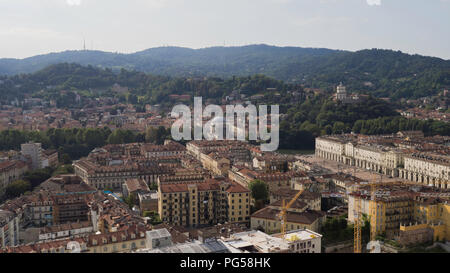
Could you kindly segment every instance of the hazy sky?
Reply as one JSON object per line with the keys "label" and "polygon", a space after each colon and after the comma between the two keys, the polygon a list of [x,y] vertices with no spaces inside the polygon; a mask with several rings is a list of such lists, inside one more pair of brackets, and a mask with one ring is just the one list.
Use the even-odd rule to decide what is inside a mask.
{"label": "hazy sky", "polygon": [[168,45],[197,48],[221,45],[232,46],[261,43],[282,46],[323,47],[336,49],[357,50],[365,48],[386,48],[450,59],[450,0],[0,0],[0,57],[22,58],[38,54],[83,48],[83,38],[88,49],[128,53],[159,46]]}

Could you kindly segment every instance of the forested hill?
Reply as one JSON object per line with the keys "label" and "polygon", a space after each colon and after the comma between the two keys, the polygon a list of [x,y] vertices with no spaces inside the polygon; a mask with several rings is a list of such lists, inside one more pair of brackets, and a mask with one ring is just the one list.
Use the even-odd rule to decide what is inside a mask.
{"label": "forested hill", "polygon": [[[67,93],[62,91],[75,91],[84,96],[98,98],[104,96],[112,96],[118,98],[122,102],[136,103],[139,97],[139,104],[144,105],[148,103],[153,104],[171,101],[169,94],[184,94],[219,100],[223,98],[234,90],[239,90],[241,94],[248,96],[270,93],[267,88],[274,88],[283,94],[290,90],[301,90],[298,85],[289,84],[261,75],[256,75],[244,77],[235,77],[224,79],[216,77],[200,78],[186,78],[154,75],[141,72],[122,69],[117,73],[108,68],[104,69],[76,64],[61,63],[49,66],[34,73],[9,76],[0,76],[0,103],[8,104],[16,99],[20,101],[31,96],[48,100],[60,98],[67,102],[63,105],[68,106],[71,102],[60,97]],[[126,91],[112,91],[115,84],[126,87]],[[74,93],[69,92],[72,98]],[[288,100],[287,96],[283,98]]]}
{"label": "forested hill", "polygon": [[407,98],[417,98],[437,94],[445,88],[450,88],[450,60],[406,54],[397,51],[373,49],[354,52],[294,47],[279,47],[264,45],[251,45],[240,47],[214,47],[202,49],[194,49],[175,47],[166,47],[154,48],[131,54],[121,54],[96,51],[69,51],[37,56],[21,60],[13,59],[0,59],[0,75],[10,75],[35,72],[49,65],[66,62],[110,68],[114,71],[118,71],[122,68],[140,71],[156,75],[179,77],[196,77],[209,76],[225,78],[262,74],[286,82],[301,83],[311,87],[330,88],[340,82],[345,83],[350,91],[374,95],[378,97]]}
{"label": "forested hill", "polygon": [[24,59],[0,59],[0,75],[10,75],[35,72],[52,64],[63,63],[77,63],[83,65],[90,65],[118,69],[123,68],[136,70],[153,74],[160,74],[174,76],[216,76],[221,77],[260,74],[265,74],[294,60],[299,61],[307,61],[312,58],[331,54],[337,52],[333,50],[293,47],[279,47],[263,45],[251,45],[239,47],[213,47],[201,49],[194,49],[178,47],[163,47],[153,48],[131,54],[112,53],[99,51],[68,51],[36,56]]}

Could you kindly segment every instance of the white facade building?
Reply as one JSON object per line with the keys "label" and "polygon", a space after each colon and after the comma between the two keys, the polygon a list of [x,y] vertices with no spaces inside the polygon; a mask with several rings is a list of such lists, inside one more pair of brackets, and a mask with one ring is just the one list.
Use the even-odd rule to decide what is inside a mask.
{"label": "white facade building", "polygon": [[24,143],[26,144],[21,144],[21,151],[22,155],[31,157],[32,162],[32,169],[38,169],[43,168],[42,149],[42,144],[40,143]]}
{"label": "white facade building", "polygon": [[[321,243],[322,235],[307,229],[300,229],[296,230],[290,231],[285,234],[284,239],[289,245],[291,252],[296,253],[321,253]],[[278,237],[283,238],[282,234],[275,234],[274,237]]]}

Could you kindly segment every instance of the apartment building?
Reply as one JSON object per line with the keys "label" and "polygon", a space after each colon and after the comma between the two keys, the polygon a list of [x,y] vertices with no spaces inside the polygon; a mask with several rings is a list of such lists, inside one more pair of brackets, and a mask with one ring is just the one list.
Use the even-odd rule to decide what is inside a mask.
{"label": "apartment building", "polygon": [[250,220],[251,191],[247,188],[235,182],[230,182],[228,186],[225,187],[225,195],[227,199],[228,215],[227,222],[230,223],[249,222]]}
{"label": "apartment building", "polygon": [[255,156],[253,159],[253,167],[257,169],[267,173],[280,172],[287,172],[289,169],[289,164],[295,161],[295,159],[288,156],[283,155],[279,155],[271,153],[267,153],[260,156]]}
{"label": "apartment building", "polygon": [[386,174],[387,175],[398,176],[397,168],[403,164],[403,160],[402,153],[395,149],[391,148],[387,148],[381,145],[371,144],[362,144],[350,136],[324,136],[322,137],[316,138],[316,148],[315,153],[317,157],[319,157],[349,165]]}
{"label": "apartment building", "polygon": [[416,223],[412,222],[408,224],[409,223],[403,223],[401,226],[401,230],[407,231],[412,228],[415,230],[417,225],[425,225],[433,230],[433,241],[450,240],[450,198],[443,198],[431,196],[425,195],[427,194],[416,197],[414,200],[414,219]]}
{"label": "apartment building", "polygon": [[249,150],[250,145],[245,142],[230,140],[216,140],[212,141],[202,140],[188,142],[186,146],[187,152],[194,156],[197,160],[201,160],[201,154],[209,154],[213,152],[217,152],[226,153],[232,164],[242,163],[247,162],[251,162],[251,154]]}
{"label": "apartment building", "polygon": [[165,141],[167,142],[163,145],[145,144],[142,145],[141,152],[145,157],[149,158],[165,156],[182,156],[187,153],[186,152],[186,147],[176,142],[172,141]]}
{"label": "apartment building", "polygon": [[12,160],[12,161],[8,160],[6,161],[0,162],[0,193],[10,184],[15,181],[20,179],[24,174],[26,172],[29,170],[28,166],[25,162],[21,161]]}
{"label": "apartment building", "polygon": [[[316,138],[316,156],[322,158],[361,168],[412,181],[420,184],[431,185],[438,188],[445,189],[450,189],[450,158],[447,153],[441,151],[446,151],[446,146],[441,144],[438,140],[428,139],[424,141],[423,136],[418,136],[415,132],[405,140],[400,137],[407,135],[404,131],[402,134],[390,136],[373,136],[368,139],[360,135],[358,136],[351,135],[327,136]],[[419,138],[414,141],[410,139],[415,137]],[[427,143],[434,140],[437,143]]]}
{"label": "apartment building", "polygon": [[349,199],[348,213],[350,222],[354,222],[356,213],[355,206],[355,201],[361,201],[361,213],[366,215],[370,221],[371,229],[375,231],[377,235],[385,234],[387,238],[393,238],[399,235],[399,228],[401,223],[409,222],[413,220],[413,212],[414,206],[413,197],[414,193],[402,190],[398,191],[377,193],[375,200],[372,204],[370,194],[363,194],[360,192],[355,192],[350,194]]}
{"label": "apartment building", "polygon": [[80,252],[83,253],[87,252],[87,245],[84,239],[80,238],[74,239],[59,240],[47,242],[45,242],[25,245],[21,245],[13,247],[7,247],[2,250],[0,248],[0,253],[30,253],[28,254],[35,253],[72,253],[72,249],[69,248],[69,242],[75,242],[79,244],[80,248]]}
{"label": "apartment building", "polygon": [[58,195],[52,196],[53,204],[53,225],[57,225],[62,224],[76,222],[83,222],[88,221],[88,214],[89,210],[88,203],[92,198],[92,194],[71,194],[69,195]]}
{"label": "apartment building", "polygon": [[88,204],[89,209],[88,216],[89,220],[93,223],[94,230],[95,232],[108,233],[119,231],[134,225],[145,225],[145,220],[130,209],[127,204],[123,202],[116,197],[110,194],[106,195],[98,191],[93,197],[93,198]]}
{"label": "apartment building", "polygon": [[10,247],[18,245],[19,241],[19,218],[13,212],[2,210],[0,208],[0,249],[2,249],[9,246]]}
{"label": "apartment building", "polygon": [[98,189],[112,189],[121,191],[125,182],[130,179],[144,179],[147,184],[157,183],[158,178],[162,176],[172,175],[173,171],[171,168],[163,166],[139,164],[135,162],[131,162],[128,164],[124,164],[109,166],[105,166],[97,164],[96,163],[86,159],[81,159],[73,164],[76,175],[80,177],[85,183]]}
{"label": "apartment building", "polygon": [[59,163],[58,154],[57,150],[44,150],[42,153],[42,168],[49,167],[54,167],[58,166]]}
{"label": "apartment building", "polygon": [[201,162],[203,167],[204,168],[210,171],[215,175],[222,176],[226,176],[231,166],[231,163],[229,159],[228,159],[224,156],[216,152],[213,152],[209,154],[201,154],[200,159]]}
{"label": "apartment building", "polygon": [[49,193],[43,193],[39,193],[31,196],[27,196],[16,201],[21,203],[25,206],[24,215],[24,222],[37,227],[45,226],[49,226],[53,225],[54,221],[53,213],[54,205],[54,201]]}
{"label": "apartment building", "polygon": [[148,193],[138,193],[139,206],[142,213],[146,212],[147,211],[153,211],[157,212],[158,210],[158,192],[156,191],[151,191]]}
{"label": "apartment building", "polygon": [[289,247],[292,253],[321,253],[321,240],[323,236],[316,232],[306,229],[301,229],[297,230],[288,231],[283,237],[283,234],[275,234],[271,236],[281,238],[288,242]]}
{"label": "apartment building", "polygon": [[372,230],[375,230],[377,235],[384,235],[388,238],[397,239],[404,244],[408,244],[412,242],[417,243],[428,240],[431,230],[431,239],[435,240],[448,240],[450,235],[449,230],[450,218],[450,207],[448,197],[443,199],[439,197],[439,193],[426,193],[409,190],[397,190],[393,188],[390,190],[385,190],[377,192],[372,203],[370,194],[358,192],[350,193],[348,212],[350,222],[354,222],[355,208],[355,201],[361,200],[361,213],[365,214],[369,217]]}
{"label": "apartment building", "polygon": [[123,230],[108,233],[98,234],[90,234],[86,241],[87,249],[87,253],[129,253],[138,249],[146,248],[146,232],[149,230],[146,227],[133,225]]}
{"label": "apartment building", "polygon": [[126,229],[114,232],[102,234],[90,234],[76,238],[60,240],[54,240],[46,242],[37,243],[12,247],[7,247],[0,251],[0,253],[72,253],[69,243],[74,242],[78,243],[80,253],[128,253],[140,249],[145,248],[146,244],[146,234],[147,228],[142,226],[131,226]]}
{"label": "apartment building", "polygon": [[296,173],[292,172],[279,172],[267,173],[260,171],[252,170],[247,168],[237,167],[233,167],[228,173],[228,177],[232,180],[244,186],[244,187],[248,187],[251,182],[255,180],[260,180],[266,183],[269,188],[269,192],[276,191],[281,188],[290,188],[292,179],[296,178]]}
{"label": "apartment building", "polygon": [[101,166],[91,161],[82,159],[77,161],[73,164],[76,175],[80,177],[85,183],[98,189],[108,189],[121,190],[124,183],[129,179],[136,178],[140,176],[139,167],[135,164],[131,164],[111,166]]}
{"label": "apartment building", "polygon": [[32,169],[38,169],[43,168],[43,153],[42,144],[40,143],[30,143],[32,142],[28,143],[21,144],[21,154],[25,156],[29,156],[31,159],[31,165]]}
{"label": "apartment building", "polygon": [[83,222],[78,222],[56,225],[49,227],[44,227],[39,230],[38,241],[45,241],[54,240],[71,237],[80,236],[83,234],[93,233],[94,229],[91,221],[87,221]]}
{"label": "apartment building", "polygon": [[223,179],[210,179],[202,181],[196,180],[188,181],[184,180],[174,181],[161,181],[159,185],[158,196],[158,204],[159,214],[162,220],[169,224],[184,226],[191,226],[212,225],[232,220],[237,221],[248,221],[250,196],[248,189],[230,181]]}
{"label": "apartment building", "polygon": [[[308,204],[301,200],[297,199],[287,211],[286,218],[286,231],[302,229],[307,229],[318,232],[325,218],[326,213],[318,210],[310,210]],[[257,230],[262,230],[268,233],[277,233],[281,232],[281,224],[279,216],[282,210],[283,205],[282,200],[275,202],[251,215],[251,228]]]}
{"label": "apartment building", "polygon": [[412,153],[414,154],[404,156],[404,168],[400,169],[400,177],[408,180],[427,185],[432,185],[439,188],[446,189],[450,189],[450,156],[438,155],[430,153]]}
{"label": "apartment building", "polygon": [[318,157],[324,158],[330,160],[341,162],[344,162],[343,156],[344,154],[344,141],[336,137],[326,136],[322,137],[320,137],[316,138],[315,147],[315,155]]}

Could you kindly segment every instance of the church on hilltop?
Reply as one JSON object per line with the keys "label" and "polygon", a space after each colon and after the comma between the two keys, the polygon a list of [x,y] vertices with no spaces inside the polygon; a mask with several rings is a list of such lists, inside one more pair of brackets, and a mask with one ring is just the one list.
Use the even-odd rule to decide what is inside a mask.
{"label": "church on hilltop", "polygon": [[354,93],[348,94],[345,86],[341,83],[337,86],[336,91],[336,92],[334,95],[334,99],[335,101],[339,101],[343,103],[357,103],[363,101],[367,96]]}

